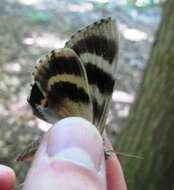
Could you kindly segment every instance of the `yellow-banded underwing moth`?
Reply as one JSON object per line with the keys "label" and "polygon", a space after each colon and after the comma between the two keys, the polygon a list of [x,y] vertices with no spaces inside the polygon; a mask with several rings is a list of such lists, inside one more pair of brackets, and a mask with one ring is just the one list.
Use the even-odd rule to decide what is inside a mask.
{"label": "yellow-banded underwing moth", "polygon": [[[110,104],[112,94],[115,82],[115,77],[114,77],[116,69],[118,52],[118,34],[116,26],[116,21],[110,18],[102,19],[80,30],[71,37],[69,41],[67,41],[64,48],[52,51],[39,59],[37,64],[33,73],[33,81],[30,95],[27,102],[31,105],[34,114],[38,117],[52,124],[63,118],[71,116],[79,116],[85,118],[94,124],[102,134],[104,128]],[[17,161],[24,160],[33,154],[37,149],[39,143],[39,139],[32,143],[25,149],[23,153],[18,156]]]}

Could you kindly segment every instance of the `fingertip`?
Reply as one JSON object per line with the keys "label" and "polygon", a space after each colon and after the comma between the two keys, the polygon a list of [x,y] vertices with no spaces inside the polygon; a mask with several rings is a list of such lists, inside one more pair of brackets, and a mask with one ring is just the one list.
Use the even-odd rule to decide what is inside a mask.
{"label": "fingertip", "polygon": [[14,171],[10,168],[6,166],[2,165],[0,165],[0,190],[12,190],[15,184],[16,178]]}
{"label": "fingertip", "polygon": [[43,189],[42,186],[45,189],[51,189],[52,186],[64,189],[78,189],[82,190],[91,189],[100,189],[104,190],[106,186],[105,171],[105,166],[103,150],[103,142],[101,137],[99,133],[95,127],[88,121],[78,117],[72,117],[61,120],[57,123],[46,134],[43,139],[34,159],[32,166],[25,180],[23,189]]}
{"label": "fingertip", "polygon": [[93,125],[88,121],[84,119],[77,117],[70,117],[60,121],[50,130],[49,135],[47,150],[48,155],[53,158],[66,160],[69,161],[73,162],[77,164],[80,164],[91,167],[93,164],[96,169],[97,171],[100,167],[101,159],[103,155],[103,144],[102,139],[99,133],[94,125]]}

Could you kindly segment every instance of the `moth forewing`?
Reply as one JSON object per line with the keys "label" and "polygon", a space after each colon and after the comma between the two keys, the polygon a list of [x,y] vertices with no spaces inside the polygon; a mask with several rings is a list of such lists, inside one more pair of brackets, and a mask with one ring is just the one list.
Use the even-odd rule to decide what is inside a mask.
{"label": "moth forewing", "polygon": [[[35,82],[31,91],[31,94],[28,100],[33,110],[36,115],[42,115],[46,121],[53,123],[63,118],[71,116],[80,116],[92,121],[92,110],[91,98],[89,92],[88,82],[85,69],[78,56],[72,49],[66,48],[61,49],[53,51],[44,57],[40,59],[38,64],[34,73],[34,80]],[[40,98],[33,98],[33,96],[39,94],[39,92],[44,96]],[[37,94],[35,93],[36,83],[38,87]]]}

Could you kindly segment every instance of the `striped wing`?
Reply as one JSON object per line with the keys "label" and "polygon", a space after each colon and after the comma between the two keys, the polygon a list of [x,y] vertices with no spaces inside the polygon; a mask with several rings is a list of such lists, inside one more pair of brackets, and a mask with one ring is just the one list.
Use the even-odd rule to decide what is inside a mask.
{"label": "striped wing", "polygon": [[[35,115],[44,120],[53,123],[64,117],[73,116],[78,116],[83,117],[94,123],[102,133],[104,126],[110,103],[111,97],[115,82],[114,76],[116,67],[118,50],[118,38],[115,20],[108,18],[107,19],[103,19],[79,31],[71,37],[70,41],[68,41],[63,49],[53,51],[49,54],[40,59],[33,74],[34,78],[30,95],[28,101],[32,108]],[[28,146],[16,159],[18,161],[24,160],[33,155],[37,148],[39,143],[39,139]]]}
{"label": "striped wing", "polygon": [[[72,49],[66,48],[62,48],[64,49],[55,50],[40,59],[33,73],[33,82],[30,97],[29,95],[28,101],[32,108],[35,115],[40,118],[48,122],[53,123],[57,122],[60,119],[71,116],[79,116],[87,119],[92,122],[92,107],[91,98],[89,94],[89,90],[87,78],[85,69],[78,56]],[[34,141],[30,144],[17,156],[16,161],[21,161],[26,160],[31,158],[36,151],[40,142],[40,137]]]}
{"label": "striped wing", "polygon": [[80,116],[92,121],[92,107],[91,100],[89,94],[88,83],[86,73],[84,67],[81,62],[77,54],[71,49],[67,48],[62,48],[64,49],[55,50],[40,59],[33,74],[34,78],[30,96],[28,101],[32,108],[35,115],[42,119],[51,123],[54,123],[60,119],[71,116]]}
{"label": "striped wing", "polygon": [[116,22],[110,18],[106,18],[94,23],[79,31],[71,37],[71,39],[66,43],[65,47],[71,48],[77,53],[85,67],[88,79],[89,84],[89,88],[92,99],[93,107],[93,122],[99,129],[101,133],[104,127],[113,90],[115,82],[114,76],[116,68],[117,59],[118,51],[118,35],[116,27]]}

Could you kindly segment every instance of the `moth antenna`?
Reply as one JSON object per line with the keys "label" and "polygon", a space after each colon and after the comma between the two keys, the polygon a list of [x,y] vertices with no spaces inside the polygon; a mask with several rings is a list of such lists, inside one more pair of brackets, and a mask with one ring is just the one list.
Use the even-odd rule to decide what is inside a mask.
{"label": "moth antenna", "polygon": [[142,159],[144,159],[144,157],[138,155],[134,155],[121,152],[115,151],[117,155],[123,156],[131,158]]}

